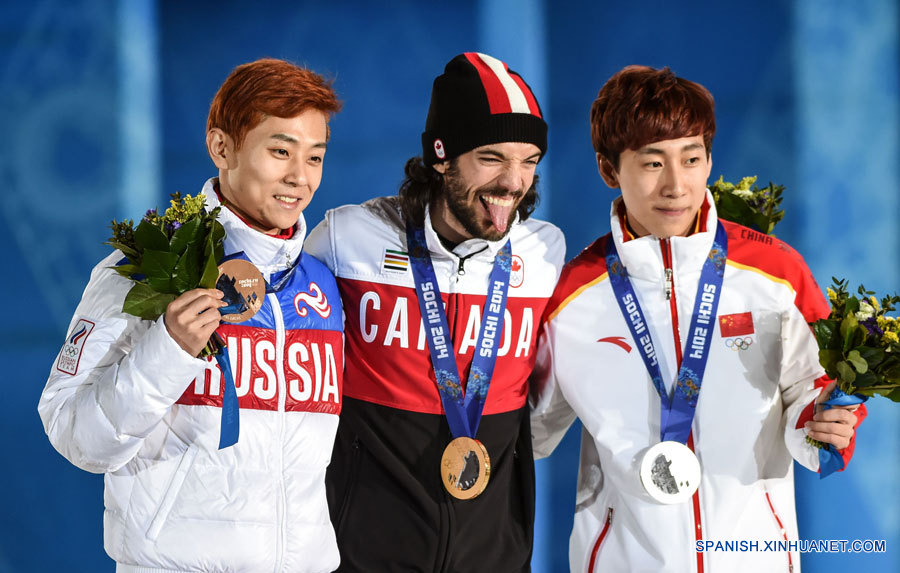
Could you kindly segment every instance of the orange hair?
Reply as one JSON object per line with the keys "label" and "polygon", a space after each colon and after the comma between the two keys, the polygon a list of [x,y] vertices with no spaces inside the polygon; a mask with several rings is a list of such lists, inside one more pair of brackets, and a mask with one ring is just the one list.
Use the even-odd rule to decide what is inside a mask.
{"label": "orange hair", "polygon": [[234,140],[235,148],[239,149],[247,133],[259,124],[268,116],[287,118],[295,117],[308,109],[315,109],[326,114],[326,118],[341,110],[341,105],[330,83],[315,72],[278,59],[262,59],[236,67],[221,86],[213,99],[208,116],[207,129],[220,128]]}

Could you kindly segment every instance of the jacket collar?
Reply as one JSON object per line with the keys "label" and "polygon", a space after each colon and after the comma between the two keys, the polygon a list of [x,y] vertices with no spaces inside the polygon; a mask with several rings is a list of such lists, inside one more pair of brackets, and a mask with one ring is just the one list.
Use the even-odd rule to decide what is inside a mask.
{"label": "jacket collar", "polygon": [[477,253],[481,255],[488,256],[493,259],[498,251],[505,245],[511,234],[514,227],[519,224],[519,217],[518,213],[510,226],[508,235],[497,241],[489,241],[479,238],[468,239],[459,244],[451,251],[446,248],[441,241],[433,226],[430,214],[430,206],[426,206],[425,215],[425,231],[426,241],[430,252],[434,255],[458,258],[467,257]]}
{"label": "jacket collar", "polygon": [[225,246],[226,256],[242,251],[257,268],[267,277],[271,273],[287,269],[301,253],[307,229],[302,212],[290,239],[275,238],[250,227],[226,206],[222,205],[215,190],[217,178],[213,177],[205,183],[202,190],[206,197],[206,204],[209,211],[218,206],[222,206],[218,219],[223,225],[226,231]]}
{"label": "jacket collar", "polygon": [[[662,250],[664,242],[653,235],[627,240],[623,234],[623,226],[618,207],[622,200],[620,196],[612,203],[610,217],[611,232],[619,255],[630,276],[639,279],[663,282],[665,269]],[[718,224],[717,213],[711,194],[707,189],[705,204],[701,209],[701,213],[705,212],[705,219],[700,226],[701,230],[686,237],[672,237],[666,240],[672,255],[672,268],[677,278],[693,280],[698,278],[704,262],[707,257],[713,241]]]}

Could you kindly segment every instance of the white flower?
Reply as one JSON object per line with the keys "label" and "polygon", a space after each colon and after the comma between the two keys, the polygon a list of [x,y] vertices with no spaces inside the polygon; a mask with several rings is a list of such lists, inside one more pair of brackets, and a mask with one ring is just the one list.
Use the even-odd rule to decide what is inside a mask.
{"label": "white flower", "polygon": [[870,304],[863,299],[860,303],[860,310],[854,314],[858,321],[863,321],[869,319],[875,315],[875,308]]}
{"label": "white flower", "polygon": [[733,194],[743,199],[749,199],[753,198],[753,192],[749,189],[741,189],[736,187],[732,190],[732,194]]}

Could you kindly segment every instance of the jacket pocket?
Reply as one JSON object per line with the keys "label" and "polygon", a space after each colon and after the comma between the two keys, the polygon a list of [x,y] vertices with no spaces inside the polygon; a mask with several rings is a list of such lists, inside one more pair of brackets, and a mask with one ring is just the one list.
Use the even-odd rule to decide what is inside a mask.
{"label": "jacket pocket", "polygon": [[596,541],[593,545],[588,563],[587,573],[594,573],[594,564],[600,548],[608,534],[612,523],[614,512],[613,508],[609,506],[607,513],[607,517],[597,537]]}
{"label": "jacket pocket", "polygon": [[[769,492],[763,488],[763,492],[767,505],[778,528],[778,533],[785,542],[789,542],[789,538],[785,527],[776,509]],[[786,551],[787,559],[787,572],[793,572],[794,569],[793,564],[793,558],[790,551]]]}
{"label": "jacket pocket", "polygon": [[335,523],[336,532],[339,536],[342,531],[346,517],[350,507],[358,479],[359,469],[361,463],[362,451],[362,447],[358,437],[355,437],[351,444],[346,476],[343,489],[339,511]]}
{"label": "jacket pocket", "polygon": [[147,532],[147,537],[152,540],[156,540],[170,512],[188,474],[199,451],[199,447],[195,444],[191,444],[182,456],[175,471],[172,476],[170,481],[163,494],[162,498],[155,514],[149,525]]}

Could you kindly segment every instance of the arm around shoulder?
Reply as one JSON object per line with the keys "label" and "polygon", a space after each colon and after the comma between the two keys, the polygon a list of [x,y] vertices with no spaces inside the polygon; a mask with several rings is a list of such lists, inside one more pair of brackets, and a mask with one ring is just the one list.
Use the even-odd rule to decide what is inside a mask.
{"label": "arm around shoulder", "polygon": [[549,331],[548,324],[544,323],[539,338],[535,366],[529,381],[529,402],[531,406],[531,427],[534,455],[535,459],[547,457],[553,452],[563,438],[577,416],[569,404],[557,382],[555,371],[552,335]]}
{"label": "arm around shoulder", "polygon": [[334,247],[333,232],[333,210],[329,210],[321,222],[312,229],[304,240],[304,250],[327,266],[330,271],[334,273],[337,267],[336,254]]}

